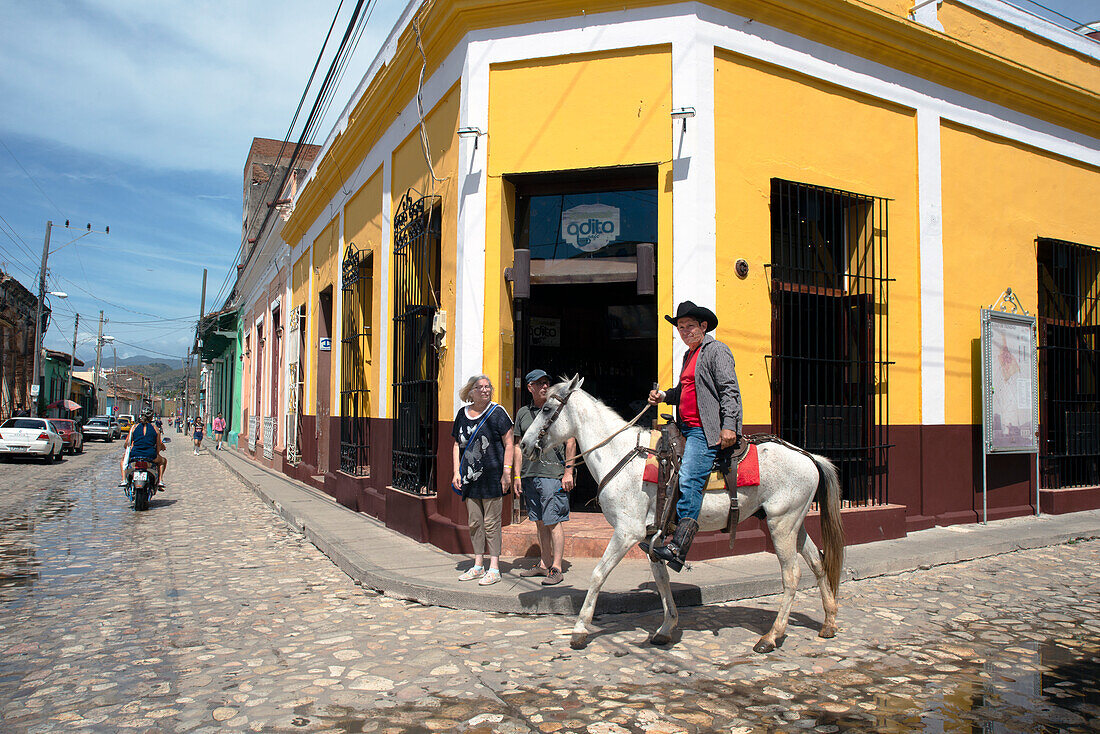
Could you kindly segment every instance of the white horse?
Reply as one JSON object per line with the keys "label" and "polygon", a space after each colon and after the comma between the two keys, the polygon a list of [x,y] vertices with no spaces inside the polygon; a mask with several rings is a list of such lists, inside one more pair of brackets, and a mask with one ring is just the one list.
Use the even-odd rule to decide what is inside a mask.
{"label": "white horse", "polygon": [[[841,522],[837,470],[828,459],[805,453],[776,441],[758,446],[760,485],[738,488],[738,523],[763,508],[782,571],[783,597],[772,628],[753,646],[757,653],[771,652],[785,632],[801,573],[797,555],[801,554],[817,579],[826,618],[818,635],[826,639],[836,635],[837,593],[843,559],[844,535]],[[649,446],[650,430],[632,427],[622,430],[626,424],[614,411],[581,389],[584,380],[579,375],[552,387],[544,406],[519,443],[528,460],[574,437],[583,453],[617,432],[613,439],[584,457],[594,478],[600,483],[622,458],[638,445]],[[612,538],[593,572],[590,586],[572,633],[571,646],[579,649],[586,645],[597,597],[607,576],[633,546],[644,539],[647,525],[655,525],[656,495],[653,485],[643,486],[644,458],[636,457],[611,478],[598,496],[599,506],[613,529]],[[663,604],[664,620],[651,639],[652,644],[668,644],[678,619],[664,562],[651,562],[651,569]],[[731,502],[725,492],[706,492],[699,518],[699,531],[713,531],[725,527]],[[804,521],[815,495],[820,503],[824,552],[820,552],[805,531]]]}

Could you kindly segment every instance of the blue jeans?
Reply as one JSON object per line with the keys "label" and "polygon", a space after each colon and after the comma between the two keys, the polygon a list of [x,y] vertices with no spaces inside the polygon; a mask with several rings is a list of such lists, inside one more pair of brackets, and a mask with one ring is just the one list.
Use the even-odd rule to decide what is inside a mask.
{"label": "blue jeans", "polygon": [[677,504],[677,512],[680,519],[689,518],[697,520],[700,512],[705,484],[710,473],[717,453],[718,446],[708,446],[703,429],[699,427],[685,427],[681,428],[685,437],[685,447],[679,474],[680,497]]}

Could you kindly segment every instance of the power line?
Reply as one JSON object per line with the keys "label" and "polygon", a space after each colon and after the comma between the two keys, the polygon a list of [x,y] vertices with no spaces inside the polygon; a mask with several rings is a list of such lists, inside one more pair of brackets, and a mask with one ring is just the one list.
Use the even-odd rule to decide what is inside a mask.
{"label": "power line", "polygon": [[[292,174],[307,140],[312,140],[321,119],[318,113],[327,98],[333,94],[333,80],[341,68],[345,65],[349,39],[355,34],[359,25],[365,0],[357,0],[350,20],[315,99],[304,126],[291,154],[287,166],[275,191],[274,196],[278,197],[285,189],[288,179]],[[242,260],[241,254],[248,245],[249,228],[246,228],[240,250],[215,297],[215,302],[220,300],[238,262],[246,263],[254,249],[250,248]],[[267,196],[272,179],[269,177],[263,196],[257,206],[267,208],[264,217],[254,237],[258,243],[275,209],[274,205],[268,207]],[[294,119],[280,152],[279,162],[289,139],[302,104],[311,86],[307,84]],[[335,15],[310,78],[311,84],[337,19]],[[342,4],[341,0],[336,16]]]}
{"label": "power line", "polygon": [[[293,134],[293,130],[309,92],[342,7],[344,0],[340,0],[321,48],[282,143],[276,161],[276,169],[283,156],[287,146]],[[213,301],[219,303],[238,263],[242,261],[242,254],[248,246],[249,233],[261,210],[266,204],[273,177],[269,176],[254,211],[250,213],[246,220],[241,245]],[[264,221],[256,235],[257,242],[267,221],[266,215]],[[269,216],[271,208],[267,208]]]}
{"label": "power line", "polygon": [[80,291],[97,301],[125,311],[139,315],[148,316],[164,320],[164,317],[157,314],[132,309],[104,299],[85,289],[70,279],[63,276],[55,276],[58,278],[65,281],[70,285]]}
{"label": "power line", "polygon": [[126,342],[122,340],[115,338],[113,342],[125,345],[137,349],[142,350],[142,352],[158,356],[162,356],[174,359],[184,359],[184,356],[177,354],[170,354],[150,349],[146,347]]}
{"label": "power line", "polygon": [[57,212],[63,218],[64,214],[59,208],[42,188],[2,139],[0,139],[0,143],[26,175],[38,190]]}
{"label": "power line", "polygon": [[[1035,0],[1024,0],[1027,2],[1063,19],[1075,24],[1075,27],[1079,27],[1087,24],[1083,22],[1069,17],[1040,3]],[[1027,12],[1030,12],[1023,8],[1018,8]]]}
{"label": "power line", "polygon": [[[7,229],[0,227],[16,245],[20,249],[29,257],[33,264],[35,257],[33,252],[11,224],[0,214],[0,222],[3,222]],[[8,232],[10,229],[10,235]]]}
{"label": "power line", "polygon": [[198,314],[193,314],[195,315],[180,317],[168,318],[161,318],[155,321],[124,321],[112,320],[111,323],[121,325],[149,325],[167,322],[173,322],[180,321],[193,322],[198,319]]}
{"label": "power line", "polygon": [[16,258],[11,256],[13,255],[4,248],[0,246],[0,251],[9,256],[8,264],[12,265],[19,268],[23,272],[30,278],[33,280],[35,275],[28,266],[25,265]]}

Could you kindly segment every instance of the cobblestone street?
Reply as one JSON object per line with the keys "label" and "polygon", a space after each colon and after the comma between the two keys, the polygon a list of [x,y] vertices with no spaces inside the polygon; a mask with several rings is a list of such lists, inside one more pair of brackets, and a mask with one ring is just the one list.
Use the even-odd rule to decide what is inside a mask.
{"label": "cobblestone street", "polygon": [[390,599],[360,588],[236,480],[207,450],[195,457],[182,437],[170,433],[168,488],[146,513],[133,513],[115,485],[122,443],[89,445],[87,453],[55,465],[5,464],[0,480],[0,726],[5,731],[345,731],[612,732],[887,731],[1097,731],[1100,723],[1100,541],[1086,541],[841,585],[840,635],[831,641],[816,638],[822,610],[815,591],[800,592],[782,648],[765,657],[750,649],[773,618],[775,597],[681,610],[681,636],[667,649],[646,644],[659,615],[619,615],[596,619],[603,629],[583,651],[569,649],[570,617],[467,613]]}

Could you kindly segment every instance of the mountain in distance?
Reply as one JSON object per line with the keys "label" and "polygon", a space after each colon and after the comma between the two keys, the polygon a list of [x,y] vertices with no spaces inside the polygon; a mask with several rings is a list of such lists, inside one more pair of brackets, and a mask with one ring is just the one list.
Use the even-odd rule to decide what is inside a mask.
{"label": "mountain in distance", "polygon": [[137,355],[126,358],[119,358],[117,363],[120,367],[125,366],[129,367],[156,364],[164,364],[174,369],[185,366],[184,360],[179,358],[157,357],[146,355]]}

